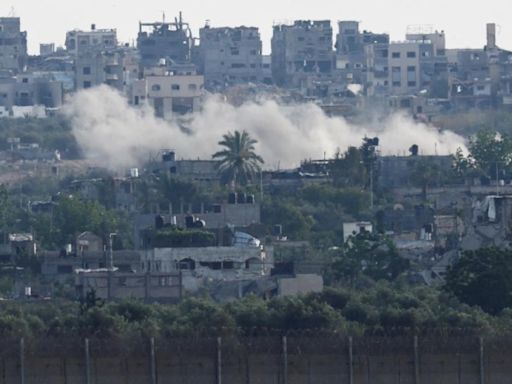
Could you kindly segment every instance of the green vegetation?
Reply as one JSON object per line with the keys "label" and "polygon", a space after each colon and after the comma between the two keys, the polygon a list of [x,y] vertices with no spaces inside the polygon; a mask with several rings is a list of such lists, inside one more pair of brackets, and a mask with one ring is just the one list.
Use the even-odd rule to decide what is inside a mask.
{"label": "green vegetation", "polygon": [[512,251],[493,248],[465,252],[462,258],[455,263],[448,271],[446,278],[446,290],[452,293],[460,300],[468,305],[479,306],[485,311],[491,314],[499,314],[506,308],[512,308]]}
{"label": "green vegetation", "polygon": [[98,337],[102,338],[121,337],[160,336],[164,337],[234,335],[252,335],[301,331],[323,331],[355,334],[394,334],[404,332],[424,332],[448,330],[452,332],[475,333],[511,332],[512,328],[512,317],[508,312],[498,317],[493,317],[476,308],[471,308],[458,302],[445,293],[426,288],[403,289],[400,285],[383,282],[350,289],[327,289],[323,292],[302,296],[263,300],[252,295],[231,303],[219,304],[207,298],[187,298],[175,305],[150,305],[131,300],[106,304],[96,301],[91,305],[80,305],[76,303],[20,303],[0,302],[0,336],[5,337]]}
{"label": "green vegetation", "polygon": [[80,150],[71,129],[69,122],[63,117],[57,116],[44,119],[29,118],[19,119],[0,119],[0,150],[5,150],[10,149],[11,144],[7,143],[9,138],[20,138],[21,143],[36,143],[48,150],[59,150],[65,159],[77,159],[80,155]]}
{"label": "green vegetation", "polygon": [[245,185],[260,171],[260,165],[264,162],[262,158],[254,152],[257,141],[251,138],[249,134],[245,131],[234,131],[224,135],[222,140],[217,144],[226,148],[212,155],[213,159],[219,159],[219,170],[223,183],[229,183]]}
{"label": "green vegetation", "polygon": [[77,198],[70,196],[64,196],[60,198],[50,214],[32,214],[29,218],[30,224],[38,240],[45,249],[58,249],[64,244],[73,243],[74,237],[79,234],[85,231],[90,231],[106,238],[109,233],[119,233],[115,238],[116,243],[114,244],[116,248],[123,248],[129,245],[129,224],[127,216],[123,212],[108,210],[98,202],[94,201],[83,201]]}
{"label": "green vegetation", "polygon": [[161,248],[172,247],[182,248],[187,247],[207,247],[216,245],[216,239],[214,234],[212,233],[200,230],[195,230],[187,229],[187,230],[176,228],[167,228],[156,231],[152,244],[156,247],[163,247]]}

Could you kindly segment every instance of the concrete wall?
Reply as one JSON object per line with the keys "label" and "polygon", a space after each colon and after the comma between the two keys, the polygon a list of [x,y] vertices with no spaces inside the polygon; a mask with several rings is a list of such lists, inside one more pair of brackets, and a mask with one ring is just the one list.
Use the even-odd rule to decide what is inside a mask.
{"label": "concrete wall", "polygon": [[38,345],[3,342],[0,346],[0,384],[21,383],[93,384],[100,383],[144,383],[237,384],[243,383],[260,384],[327,384],[333,383],[350,384],[389,383],[412,384],[425,383],[448,384],[508,384],[512,375],[512,343],[510,339],[479,342],[477,338],[463,340],[457,337],[439,337],[431,342],[420,339],[415,342],[413,338],[396,338],[350,339],[345,337],[322,335],[313,335],[308,337],[266,337],[243,340],[217,339],[158,340],[114,342],[108,340],[84,342],[57,341],[51,342],[46,340]]}

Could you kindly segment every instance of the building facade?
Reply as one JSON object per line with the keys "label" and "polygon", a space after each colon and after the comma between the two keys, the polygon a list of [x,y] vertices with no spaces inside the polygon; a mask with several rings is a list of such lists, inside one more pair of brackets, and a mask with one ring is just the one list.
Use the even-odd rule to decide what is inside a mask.
{"label": "building facade", "polygon": [[199,47],[200,55],[200,66],[205,79],[206,86],[213,89],[226,87],[226,86],[250,82],[257,83],[262,81],[262,44],[258,28],[252,27],[241,27],[231,28],[227,27],[217,28],[213,28],[206,26],[200,29],[200,43]]}
{"label": "building facade", "polygon": [[300,20],[291,25],[274,25],[272,40],[272,71],[274,83],[279,86],[294,88],[307,88],[313,79],[319,79],[331,76],[334,67],[333,40],[333,32],[330,21],[310,21]]}
{"label": "building facade", "polygon": [[184,22],[180,13],[179,18],[174,22],[166,22],[164,21],[156,23],[139,23],[139,31],[137,39],[137,46],[140,52],[141,58],[141,64],[145,67],[151,67],[157,65],[161,59],[169,60],[181,64],[191,62],[191,52],[193,45],[192,33],[188,24]]}
{"label": "building facade", "polygon": [[12,71],[15,74],[23,71],[28,62],[27,43],[27,33],[22,31],[21,32],[20,18],[14,17],[2,17],[0,20],[0,70]]}

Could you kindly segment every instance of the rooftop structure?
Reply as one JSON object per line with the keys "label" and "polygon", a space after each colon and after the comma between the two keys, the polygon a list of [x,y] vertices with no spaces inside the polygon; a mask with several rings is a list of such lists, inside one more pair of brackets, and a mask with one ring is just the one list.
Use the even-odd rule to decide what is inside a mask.
{"label": "rooftop structure", "polygon": [[169,59],[177,63],[183,63],[190,62],[191,58],[191,51],[193,44],[192,32],[188,24],[183,21],[181,11],[179,17],[173,22],[163,22],[145,23],[143,22],[139,23],[139,31],[137,39],[137,46],[140,52],[142,65],[146,67],[157,65],[161,59]]}

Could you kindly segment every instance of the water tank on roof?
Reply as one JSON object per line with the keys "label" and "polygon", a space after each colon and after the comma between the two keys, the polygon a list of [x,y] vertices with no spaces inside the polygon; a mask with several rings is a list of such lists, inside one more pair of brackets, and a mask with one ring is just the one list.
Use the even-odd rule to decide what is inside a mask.
{"label": "water tank on roof", "polygon": [[204,229],[206,226],[206,221],[198,219],[198,220],[195,221],[194,226],[196,228],[200,229]]}

